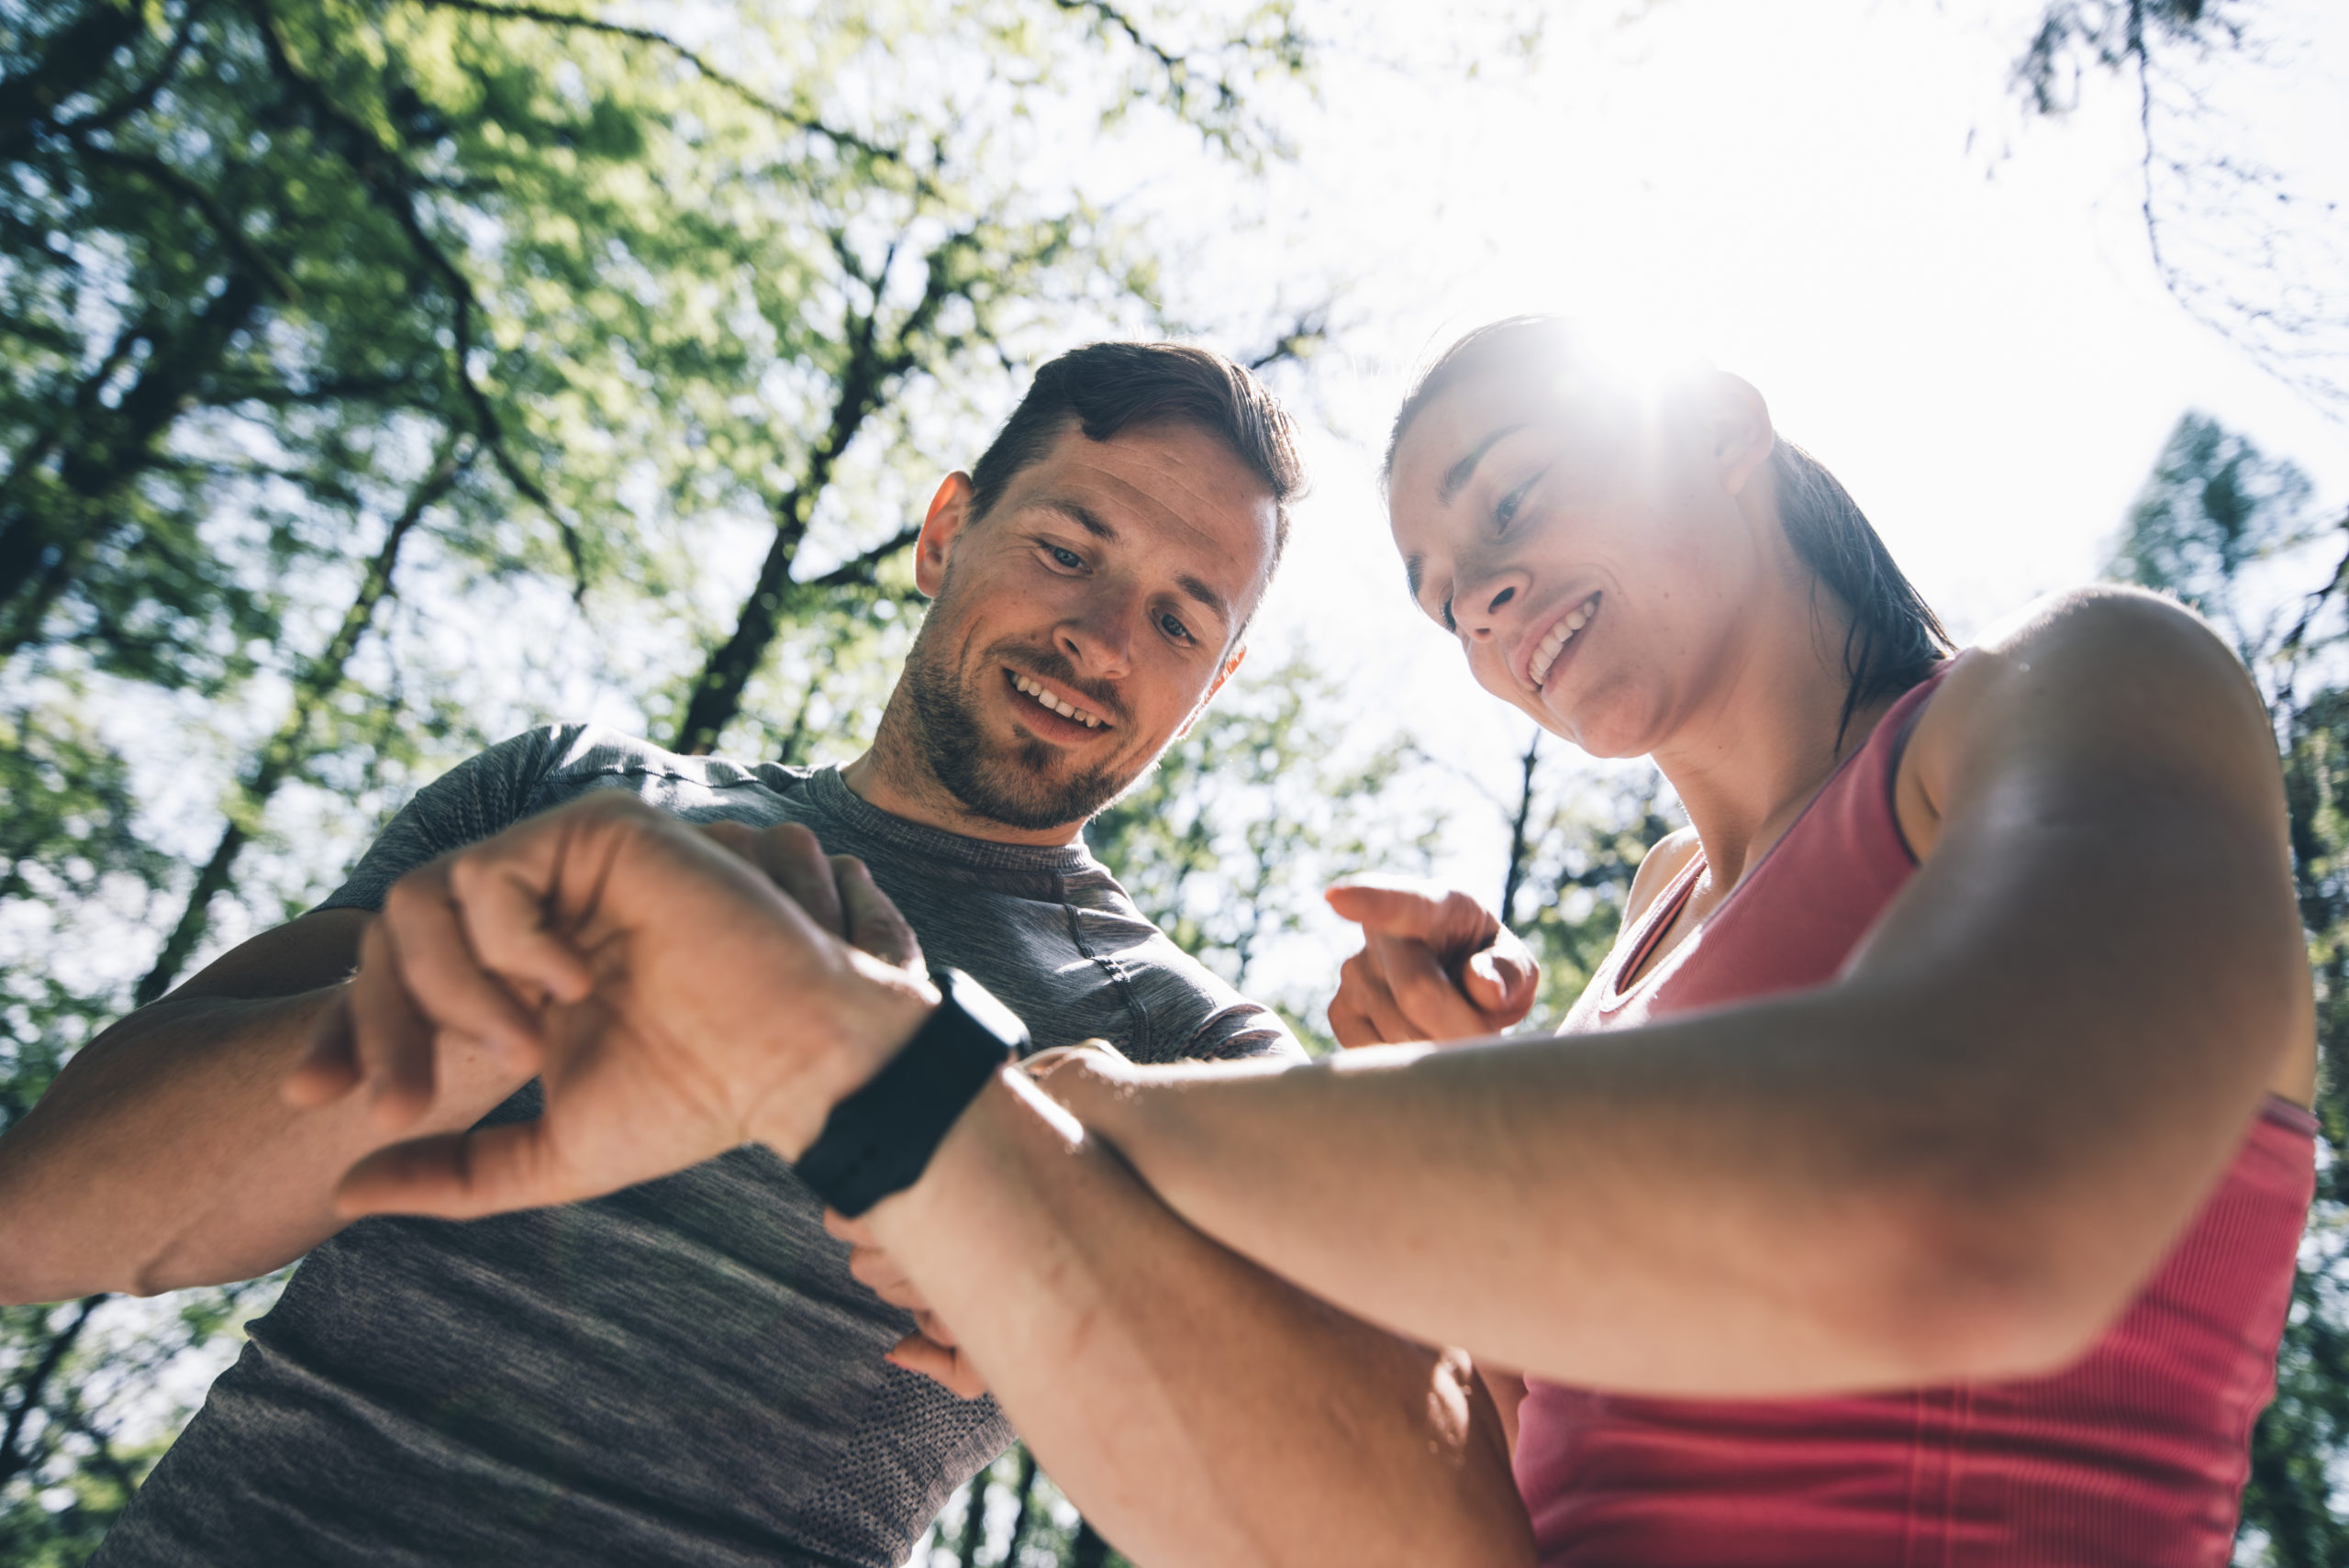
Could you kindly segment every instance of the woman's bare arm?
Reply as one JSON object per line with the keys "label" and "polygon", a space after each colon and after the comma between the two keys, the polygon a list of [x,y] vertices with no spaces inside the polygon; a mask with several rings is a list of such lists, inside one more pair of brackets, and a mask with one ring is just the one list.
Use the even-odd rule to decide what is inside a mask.
{"label": "woman's bare arm", "polygon": [[1048,1084],[1186,1218],[1266,1267],[1375,1322],[1551,1377],[1650,1393],[1783,1394],[2029,1372],[2063,1363],[2091,1341],[2149,1273],[2231,1158],[2265,1091],[2305,1081],[2312,1018],[2273,748],[2264,712],[2232,656],[2185,612],[2145,597],[2101,594],[2064,602],[1985,648],[1947,681],[1910,748],[1934,840],[1932,856],[1836,984],[1813,992],[1615,1034],[1444,1049],[1382,1048],[1291,1071],[1065,1069]]}

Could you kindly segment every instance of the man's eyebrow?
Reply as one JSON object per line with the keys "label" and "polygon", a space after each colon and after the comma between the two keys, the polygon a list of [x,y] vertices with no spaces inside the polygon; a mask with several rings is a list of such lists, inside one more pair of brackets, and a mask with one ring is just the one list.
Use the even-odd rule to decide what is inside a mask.
{"label": "man's eyebrow", "polygon": [[1230,612],[1223,596],[1203,580],[1190,573],[1181,573],[1176,579],[1178,584],[1188,595],[1213,612],[1229,627],[1230,621]]}
{"label": "man's eyebrow", "polygon": [[1445,472],[1440,482],[1437,494],[1440,503],[1448,506],[1468,482],[1477,465],[1491,447],[1503,439],[1525,428],[1521,423],[1500,428],[1489,434],[1475,448]]}
{"label": "man's eyebrow", "polygon": [[1062,514],[1079,525],[1095,537],[1114,543],[1119,537],[1114,528],[1089,508],[1074,500],[1048,497],[1038,500],[1034,505]]}

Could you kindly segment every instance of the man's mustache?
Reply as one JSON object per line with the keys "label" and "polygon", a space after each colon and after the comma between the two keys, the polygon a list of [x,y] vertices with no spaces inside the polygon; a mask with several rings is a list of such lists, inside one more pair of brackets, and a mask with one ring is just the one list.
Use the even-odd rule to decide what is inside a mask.
{"label": "man's mustache", "polygon": [[1093,711],[1123,723],[1129,717],[1124,706],[1110,687],[1079,677],[1065,655],[1052,648],[1037,648],[1023,644],[999,645],[990,651],[993,657],[1030,674],[1058,683],[1084,697]]}

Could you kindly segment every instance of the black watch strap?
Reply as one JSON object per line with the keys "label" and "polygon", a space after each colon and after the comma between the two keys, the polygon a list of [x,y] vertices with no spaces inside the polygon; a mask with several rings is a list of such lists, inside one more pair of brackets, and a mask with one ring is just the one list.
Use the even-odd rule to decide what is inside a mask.
{"label": "black watch strap", "polygon": [[1023,1024],[965,973],[947,968],[931,976],[942,994],[941,1003],[902,1050],[872,1080],[834,1106],[821,1132],[795,1164],[796,1173],[830,1207],[848,1217],[860,1216],[883,1198],[917,1182],[949,1129],[1005,1062],[1023,1053],[1030,1039]]}

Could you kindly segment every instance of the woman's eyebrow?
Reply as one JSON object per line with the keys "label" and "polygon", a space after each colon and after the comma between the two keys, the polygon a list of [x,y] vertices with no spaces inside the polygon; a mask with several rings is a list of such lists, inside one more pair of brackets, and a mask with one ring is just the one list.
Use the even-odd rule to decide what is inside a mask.
{"label": "woman's eyebrow", "polygon": [[1437,494],[1440,504],[1448,506],[1468,482],[1477,465],[1492,446],[1501,439],[1526,427],[1520,423],[1503,427],[1490,433],[1470,451],[1446,471],[1439,484]]}

